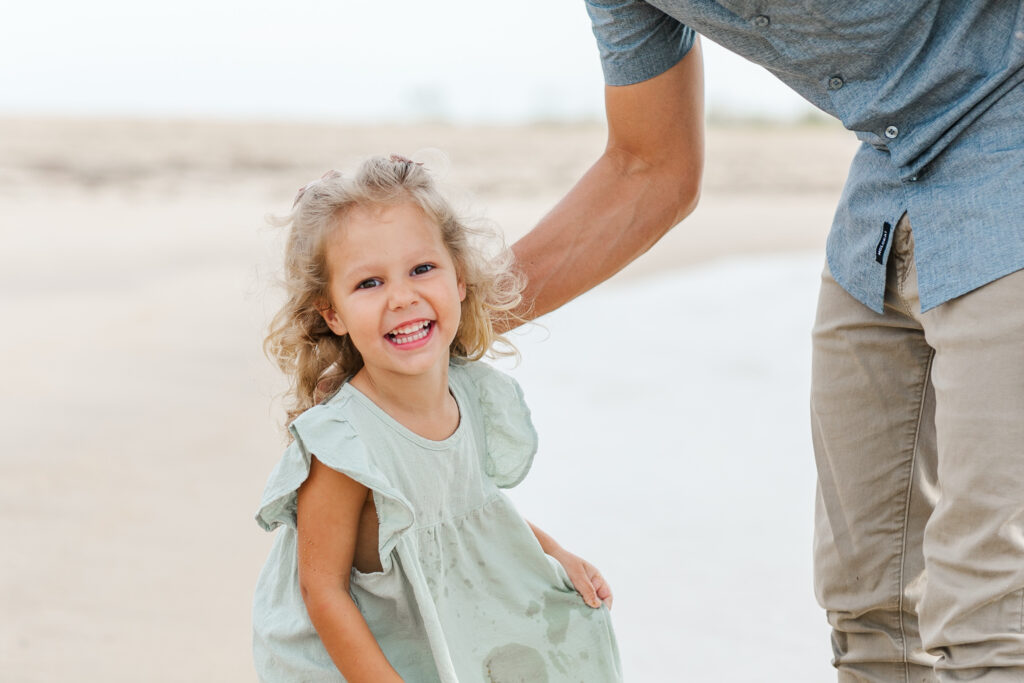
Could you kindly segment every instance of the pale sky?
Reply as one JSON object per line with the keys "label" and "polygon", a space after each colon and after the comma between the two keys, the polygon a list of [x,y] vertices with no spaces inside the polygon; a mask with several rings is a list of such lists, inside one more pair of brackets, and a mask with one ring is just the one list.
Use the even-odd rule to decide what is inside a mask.
{"label": "pale sky", "polygon": [[[51,114],[313,119],[351,122],[416,120],[431,116],[461,123],[593,118],[602,117],[602,82],[598,56],[585,8],[580,0],[522,0],[511,5],[469,0],[412,1],[299,0],[288,4],[263,0],[182,0],[161,4],[106,0],[85,3],[56,0],[48,3],[12,3],[0,28],[0,114]],[[796,118],[811,108],[766,72],[704,40],[709,110],[770,118]]]}

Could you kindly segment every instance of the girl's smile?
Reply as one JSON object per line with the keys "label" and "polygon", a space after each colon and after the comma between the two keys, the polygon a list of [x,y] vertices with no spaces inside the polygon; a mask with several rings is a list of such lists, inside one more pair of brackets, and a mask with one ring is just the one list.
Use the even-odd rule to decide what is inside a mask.
{"label": "girl's smile", "polygon": [[421,345],[417,342],[425,342],[433,330],[433,321],[427,320],[401,325],[385,335],[389,341],[408,350],[413,348],[417,348]]}

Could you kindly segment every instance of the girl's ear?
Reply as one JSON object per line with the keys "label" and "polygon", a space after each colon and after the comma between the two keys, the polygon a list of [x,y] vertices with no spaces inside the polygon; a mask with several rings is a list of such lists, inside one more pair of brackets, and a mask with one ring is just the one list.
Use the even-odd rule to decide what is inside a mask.
{"label": "girl's ear", "polygon": [[464,281],[460,278],[458,281],[458,285],[459,301],[461,302],[465,300],[467,293],[466,285]]}
{"label": "girl's ear", "polygon": [[319,313],[333,333],[339,336],[347,334],[347,329],[342,320],[337,314],[335,310],[328,301],[322,301],[317,304],[317,309]]}

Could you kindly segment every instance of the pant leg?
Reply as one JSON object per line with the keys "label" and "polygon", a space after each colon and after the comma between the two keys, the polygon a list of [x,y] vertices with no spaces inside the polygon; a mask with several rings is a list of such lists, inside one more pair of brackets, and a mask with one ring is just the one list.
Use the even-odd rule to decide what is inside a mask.
{"label": "pant leg", "polygon": [[927,340],[936,352],[931,374],[936,392],[936,419],[940,497],[924,533],[924,555],[929,579],[919,607],[923,640],[928,650],[940,656],[935,668],[939,681],[1024,681],[1024,441],[1024,271],[1018,271],[920,316]]}
{"label": "pant leg", "polygon": [[[920,314],[911,228],[904,218],[897,229],[887,284],[886,313],[877,325],[913,328],[916,320],[932,355],[912,450],[897,438],[882,459],[883,469],[870,476],[885,450],[876,435],[905,414],[912,398],[904,396],[902,408],[893,409],[891,386],[905,386],[905,355],[919,353],[919,339],[898,341],[889,348],[893,377],[876,385],[880,397],[865,412],[876,415],[877,427],[867,429],[859,454],[854,429],[866,427],[860,418],[834,415],[844,387],[829,387],[829,381],[846,381],[849,402],[864,414],[863,398],[855,393],[865,382],[848,378],[876,375],[872,344],[882,338],[881,328],[863,336],[854,310],[846,310],[831,278],[825,278],[815,335],[814,430],[819,472],[819,511],[816,529],[816,589],[834,627],[833,641],[841,680],[928,680],[928,655],[921,654],[913,611],[919,611],[921,640],[934,661],[936,680],[1024,681],[1024,271],[1012,274],[924,314]],[[889,504],[869,487],[898,490],[887,485],[895,478],[884,466],[904,463],[911,461],[901,550],[895,555],[890,548],[898,496]],[[865,536],[874,537],[879,546],[875,555],[861,553]],[[902,645],[907,662],[901,677],[898,663],[888,660]],[[900,594],[885,599],[885,587],[897,573]],[[845,341],[856,341],[847,351],[847,371],[838,370]]]}
{"label": "pant leg", "polygon": [[864,307],[837,284],[825,269],[813,337],[812,384],[812,430],[818,474],[818,489],[815,532],[815,590],[833,628],[833,650],[840,681],[933,681],[933,657],[923,651],[915,613],[925,582],[922,542],[925,526],[937,498],[934,416],[935,396],[929,378],[933,352],[901,291],[908,271],[907,242],[898,225],[889,266],[885,313],[880,315]]}

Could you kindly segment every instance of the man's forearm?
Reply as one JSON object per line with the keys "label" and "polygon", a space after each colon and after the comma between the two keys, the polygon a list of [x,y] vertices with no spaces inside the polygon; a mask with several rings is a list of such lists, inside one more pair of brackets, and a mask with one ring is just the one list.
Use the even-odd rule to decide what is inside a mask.
{"label": "man's forearm", "polygon": [[536,318],[555,309],[612,276],[646,251],[672,227],[694,209],[699,193],[699,178],[681,177],[664,169],[644,168],[644,164],[625,153],[609,149],[589,170],[578,183],[533,230],[513,245],[518,265],[528,280],[524,296],[524,317]]}
{"label": "man's forearm", "polygon": [[555,208],[529,233],[513,246],[518,265],[528,280],[521,312],[524,318],[535,318],[556,308],[612,276],[652,246],[664,234],[693,210],[698,199],[703,165],[703,83],[700,45],[698,41],[683,60],[659,76],[628,86],[605,87],[609,135],[606,151]]}

